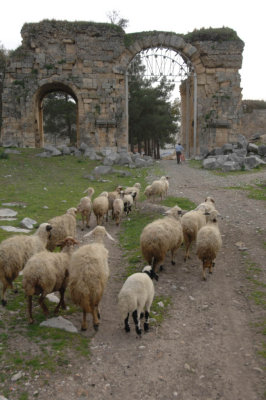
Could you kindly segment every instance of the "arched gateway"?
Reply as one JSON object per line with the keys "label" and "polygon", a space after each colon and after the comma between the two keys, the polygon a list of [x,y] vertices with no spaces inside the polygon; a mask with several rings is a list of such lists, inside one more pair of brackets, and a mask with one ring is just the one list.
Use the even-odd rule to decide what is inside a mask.
{"label": "arched gateway", "polygon": [[77,106],[77,144],[84,142],[95,149],[110,147],[120,150],[128,148],[127,102],[127,84],[126,79],[128,65],[137,53],[144,49],[159,47],[168,48],[177,52],[191,65],[191,74],[180,88],[182,104],[182,132],[183,142],[192,155],[203,147],[211,148],[233,140],[239,129],[239,112],[241,104],[240,71],[242,60],[243,43],[232,30],[225,28],[220,30],[220,36],[212,37],[210,31],[197,31],[187,35],[179,35],[167,32],[144,32],[133,34],[127,34],[116,25],[85,22],[43,21],[39,23],[25,24],[22,29],[22,44],[13,54],[5,71],[2,98],[2,119],[1,140],[3,144],[12,143],[22,146],[39,147],[43,146],[42,107],[42,100],[47,93],[59,90],[68,93],[75,99]]}

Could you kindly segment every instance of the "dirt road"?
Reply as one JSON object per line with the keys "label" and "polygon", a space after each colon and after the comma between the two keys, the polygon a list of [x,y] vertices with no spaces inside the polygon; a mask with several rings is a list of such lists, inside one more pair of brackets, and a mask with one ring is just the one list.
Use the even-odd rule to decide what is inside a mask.
{"label": "dirt road", "polygon": [[[217,259],[213,275],[208,277],[206,282],[201,281],[201,266],[195,255],[195,248],[191,252],[192,258],[185,264],[183,260],[184,250],[179,249],[174,267],[167,261],[165,270],[161,272],[159,282],[155,283],[156,294],[163,294],[172,298],[172,303],[169,307],[167,316],[160,326],[137,338],[131,322],[132,331],[126,335],[119,320],[116,299],[121,286],[121,274],[124,268],[119,246],[109,245],[111,276],[102,304],[102,317],[100,329],[91,341],[92,357],[85,365],[80,365],[77,360],[73,360],[73,373],[63,379],[55,374],[47,386],[39,389],[38,399],[45,400],[52,396],[54,400],[90,399],[187,400],[257,400],[265,398],[265,359],[257,354],[261,348],[262,334],[253,326],[257,322],[263,320],[263,308],[256,305],[250,297],[250,282],[247,278],[247,268],[257,266],[262,269],[259,279],[264,282],[266,274],[265,249],[264,245],[266,228],[265,205],[262,201],[248,199],[245,191],[224,189],[225,186],[235,186],[242,182],[252,182],[263,177],[263,173],[233,176],[229,178],[218,177],[206,171],[193,169],[185,165],[178,165],[173,161],[163,161],[161,165],[170,177],[170,195],[189,198],[196,203],[202,202],[206,195],[212,195],[216,201],[216,206],[224,218],[219,224],[223,238],[223,247]],[[248,248],[243,254],[235,244],[240,241]],[[115,236],[117,227],[113,227],[109,232]],[[81,314],[74,323],[79,327]],[[94,335],[91,327],[87,336]],[[258,279],[254,267],[254,279]]]}

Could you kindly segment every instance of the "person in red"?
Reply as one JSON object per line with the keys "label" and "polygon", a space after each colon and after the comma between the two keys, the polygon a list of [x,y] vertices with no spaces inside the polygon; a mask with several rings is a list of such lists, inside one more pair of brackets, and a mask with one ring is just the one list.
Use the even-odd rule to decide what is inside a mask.
{"label": "person in red", "polygon": [[183,146],[179,143],[178,143],[175,148],[176,152],[177,164],[180,164],[181,160],[181,157],[182,153],[184,150]]}

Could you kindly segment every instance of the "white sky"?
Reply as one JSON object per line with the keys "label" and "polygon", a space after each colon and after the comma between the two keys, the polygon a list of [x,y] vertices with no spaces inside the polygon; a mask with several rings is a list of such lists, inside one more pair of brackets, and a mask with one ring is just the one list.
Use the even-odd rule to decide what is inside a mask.
{"label": "white sky", "polygon": [[265,16],[266,4],[264,0],[255,0],[247,2],[243,0],[189,0],[101,0],[72,0],[46,0],[42,1],[24,0],[6,0],[5,5],[1,7],[0,20],[0,43],[7,49],[14,49],[21,44],[20,30],[25,22],[38,22],[44,19],[52,19],[73,21],[78,20],[83,21],[110,22],[107,16],[108,12],[115,10],[119,12],[120,16],[130,21],[126,29],[127,33],[153,30],[168,31],[185,34],[196,29],[213,27],[214,28],[225,26],[234,29],[238,35],[245,43],[242,68],[240,72],[243,99],[251,99],[266,100],[266,75],[265,71],[266,59],[266,27]]}

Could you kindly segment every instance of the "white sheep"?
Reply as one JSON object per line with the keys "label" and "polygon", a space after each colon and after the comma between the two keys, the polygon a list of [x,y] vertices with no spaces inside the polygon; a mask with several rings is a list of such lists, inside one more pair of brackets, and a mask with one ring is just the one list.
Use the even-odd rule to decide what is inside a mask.
{"label": "white sheep", "polygon": [[209,212],[215,209],[215,202],[213,198],[214,197],[207,196],[209,197],[206,197],[204,202],[200,203],[195,209],[197,212],[197,210],[201,210]]}
{"label": "white sheep", "polygon": [[192,242],[196,241],[197,235],[199,230],[205,225],[206,225],[206,220],[205,211],[201,209],[197,210],[198,211],[193,210],[188,212],[182,216],[181,222],[183,230],[184,239],[185,251],[184,261],[191,257],[189,255],[189,250],[192,243]]}
{"label": "white sheep", "polygon": [[141,272],[135,273],[128,277],[124,283],[119,293],[118,298],[118,305],[120,310],[121,316],[124,322],[126,332],[130,332],[129,319],[129,315],[131,312],[135,325],[136,332],[139,336],[142,333],[140,323],[141,314],[144,313],[145,319],[144,326],[144,330],[147,331],[149,330],[149,319],[150,309],[154,296],[154,286],[152,280],[154,277],[158,281],[158,275],[154,273],[151,266],[146,266]]}
{"label": "white sheep", "polygon": [[83,192],[88,194],[87,195],[87,196],[81,198],[80,202],[77,207],[77,212],[81,214],[82,220],[82,230],[84,230],[85,220],[86,222],[86,227],[90,228],[89,223],[92,210],[92,201],[91,199],[94,193],[94,189],[91,187],[90,187]]}
{"label": "white sheep", "polygon": [[162,267],[167,252],[171,250],[171,262],[173,266],[175,264],[174,257],[176,252],[183,242],[183,233],[180,220],[182,212],[181,208],[175,206],[166,212],[167,216],[161,219],[156,220],[146,226],[143,230],[140,237],[140,244],[143,257],[152,267],[153,270],[156,274],[158,266]]}
{"label": "white sheep", "polygon": [[66,237],[70,236],[76,239],[76,217],[77,209],[73,207],[68,209],[66,213],[62,215],[52,218],[47,222],[53,227],[50,238],[47,245],[47,249],[50,251],[54,250],[59,242],[63,241]]}
{"label": "white sheep", "polygon": [[112,212],[112,216],[113,218],[113,204],[114,200],[120,198],[120,194],[123,188],[121,187],[123,186],[119,186],[112,192],[108,192],[108,198],[109,206],[109,210],[111,210]]}
{"label": "white sheep", "polygon": [[150,199],[152,195],[152,187],[153,186],[150,185],[146,186],[146,187],[144,191],[144,195],[148,198],[146,199]]}
{"label": "white sheep", "polygon": [[1,242],[0,247],[0,280],[2,283],[2,295],[1,300],[4,307],[7,303],[5,296],[5,292],[8,287],[13,288],[12,282],[15,280],[19,273],[24,267],[29,258],[36,253],[45,249],[51,233],[52,226],[47,223],[42,223],[33,235],[15,235]]}
{"label": "white sheep", "polygon": [[167,189],[165,181],[160,179],[161,180],[156,180],[152,182],[151,187],[151,194],[153,201],[154,201],[156,197],[160,197],[161,201],[165,197]]}
{"label": "white sheep", "polygon": [[205,269],[208,268],[211,275],[212,269],[216,263],[214,261],[222,245],[222,240],[218,224],[217,217],[220,215],[217,210],[213,210],[208,213],[208,220],[207,224],[200,229],[197,236],[196,247],[196,251],[198,258],[202,261],[202,265],[203,269],[202,272],[203,280],[206,280],[206,274]]}
{"label": "white sheep", "polygon": [[124,208],[124,203],[122,199],[120,198],[116,198],[113,202],[113,208],[112,210],[113,218],[115,221],[117,226],[119,225],[123,214]]}
{"label": "white sheep", "polygon": [[45,296],[55,291],[60,291],[60,300],[54,312],[57,313],[61,307],[65,310],[64,294],[68,283],[69,275],[69,263],[73,248],[74,245],[79,244],[76,240],[68,236],[66,239],[58,244],[63,250],[59,253],[55,253],[45,250],[33,255],[27,262],[23,271],[23,279],[22,284],[27,297],[28,309],[28,320],[31,325],[33,323],[32,308],[32,299],[33,295],[39,295],[39,303],[45,315],[48,316],[48,309],[44,302]]}
{"label": "white sheep", "polygon": [[167,196],[169,187],[169,179],[171,179],[167,176],[163,176],[160,178],[161,182],[162,180],[165,186],[165,196]]}
{"label": "white sheep", "polygon": [[91,313],[93,317],[93,324],[96,331],[98,329],[100,316],[99,311],[99,303],[102,297],[109,276],[108,257],[108,252],[103,243],[103,238],[105,236],[114,241],[111,235],[107,232],[103,226],[97,226],[94,230],[83,236],[86,237],[93,235],[95,239],[95,243],[84,245],[74,252],[70,261],[70,271],[69,286],[71,297],[74,303],[80,306],[83,311],[83,318],[81,327],[82,331],[87,329],[86,314]]}
{"label": "white sheep", "polygon": [[136,183],[132,186],[134,187],[127,187],[124,192],[126,194],[124,195],[130,194],[132,195],[135,206],[136,208],[137,204],[137,200],[139,199],[141,185],[140,183]]}
{"label": "white sheep", "polygon": [[102,192],[99,196],[94,199],[92,205],[93,211],[96,217],[97,225],[102,225],[103,221],[104,215],[106,215],[106,220],[108,220],[108,213],[109,205],[108,196],[108,192]]}

